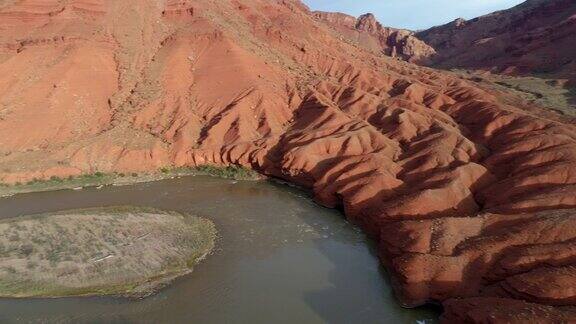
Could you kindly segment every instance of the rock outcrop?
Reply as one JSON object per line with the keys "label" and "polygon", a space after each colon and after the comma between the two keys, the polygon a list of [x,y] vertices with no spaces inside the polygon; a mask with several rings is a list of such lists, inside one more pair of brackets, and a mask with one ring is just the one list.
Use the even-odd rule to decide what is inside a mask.
{"label": "rock outcrop", "polygon": [[312,13],[315,18],[328,24],[348,39],[376,52],[381,52],[389,56],[399,58],[406,61],[417,63],[424,63],[435,54],[435,50],[424,42],[417,38],[412,31],[387,27],[378,22],[373,14],[369,13],[356,18],[342,13],[336,13],[316,11]]}
{"label": "rock outcrop", "polygon": [[573,43],[576,39],[576,2],[569,0],[529,0],[515,7],[476,18],[469,21],[459,19],[451,23],[417,33],[416,36],[432,46],[438,52],[431,63],[440,67],[480,69],[489,70],[497,73],[516,74],[545,74],[574,80],[576,76],[576,47]]}
{"label": "rock outcrop", "polygon": [[[576,127],[562,117],[537,108],[526,107],[512,97],[442,72],[372,53],[311,16],[308,10],[297,0],[170,0],[163,2],[144,0],[26,0],[0,3],[0,125],[0,179],[10,183],[82,173],[154,171],[161,167],[238,164],[310,188],[318,202],[328,207],[342,207],[349,219],[363,227],[378,243],[382,262],[388,269],[399,297],[406,306],[417,306],[431,301],[445,304],[445,320],[449,322],[560,322],[573,318],[576,293],[574,286],[576,253]],[[354,27],[371,32],[380,28],[367,18]]]}

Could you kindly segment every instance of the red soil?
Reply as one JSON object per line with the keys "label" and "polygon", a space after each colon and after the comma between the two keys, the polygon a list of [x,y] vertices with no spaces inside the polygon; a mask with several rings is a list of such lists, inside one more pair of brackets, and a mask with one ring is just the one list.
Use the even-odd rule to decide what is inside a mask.
{"label": "red soil", "polygon": [[0,177],[5,183],[99,171],[137,172],[154,170],[166,166],[221,165],[240,164],[312,189],[318,202],[329,207],[343,207],[348,218],[362,226],[379,244],[383,264],[388,268],[400,300],[409,307],[439,301],[446,306],[445,322],[550,322],[574,319],[576,247],[576,126],[546,112],[508,104],[514,100],[446,73],[373,54],[357,44],[343,41],[335,30],[319,22],[298,0],[183,0],[162,2],[150,0],[24,0],[0,2],[0,119]]}

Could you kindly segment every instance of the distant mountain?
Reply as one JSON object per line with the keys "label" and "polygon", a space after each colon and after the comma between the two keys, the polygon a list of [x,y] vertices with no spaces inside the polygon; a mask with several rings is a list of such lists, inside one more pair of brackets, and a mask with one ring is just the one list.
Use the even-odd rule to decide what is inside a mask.
{"label": "distant mountain", "polygon": [[397,57],[406,61],[420,63],[427,62],[428,58],[435,54],[434,49],[414,36],[414,32],[408,30],[382,26],[384,25],[378,22],[373,14],[368,13],[357,18],[346,14],[329,12],[316,11],[312,13],[316,19],[327,23],[348,38],[373,51],[381,52],[388,56]]}
{"label": "distant mountain", "polygon": [[433,61],[433,65],[446,68],[459,68],[484,69],[499,73],[510,74],[547,74],[557,77],[565,77],[574,79],[576,71],[576,0],[529,0],[513,8],[497,12],[470,20],[459,19],[447,24],[416,33],[415,36],[433,47],[437,53]]}

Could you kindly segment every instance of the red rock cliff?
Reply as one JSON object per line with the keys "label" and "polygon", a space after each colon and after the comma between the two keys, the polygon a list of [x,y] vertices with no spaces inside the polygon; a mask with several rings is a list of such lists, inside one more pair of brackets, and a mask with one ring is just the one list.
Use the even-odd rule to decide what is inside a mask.
{"label": "red rock cliff", "polygon": [[434,49],[422,41],[415,37],[413,32],[406,30],[382,26],[376,19],[374,15],[369,13],[356,18],[342,13],[313,12],[314,17],[319,20],[327,23],[349,39],[360,44],[361,46],[377,52],[381,52],[388,56],[397,57],[410,62],[424,63],[435,54]]}

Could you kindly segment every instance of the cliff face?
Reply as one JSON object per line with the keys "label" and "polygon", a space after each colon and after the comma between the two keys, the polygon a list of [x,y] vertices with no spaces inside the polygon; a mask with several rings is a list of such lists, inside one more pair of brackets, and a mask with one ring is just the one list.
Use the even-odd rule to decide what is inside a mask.
{"label": "cliff face", "polygon": [[397,57],[405,61],[422,63],[427,62],[428,58],[435,54],[434,49],[422,41],[415,37],[413,32],[406,30],[382,26],[376,19],[373,14],[366,14],[356,18],[345,14],[339,13],[319,12],[317,11],[312,13],[316,20],[325,22],[349,39],[358,43],[362,46],[376,52],[380,52],[392,57]]}
{"label": "cliff face", "polygon": [[416,36],[432,46],[438,53],[433,63],[442,67],[485,69],[500,73],[517,74],[552,74],[556,76],[574,78],[576,71],[576,45],[576,3],[572,0],[530,0],[511,9],[497,12],[468,21],[460,19],[448,24],[417,33]]}
{"label": "cliff face", "polygon": [[[433,301],[446,305],[445,321],[460,322],[548,322],[574,318],[576,298],[576,128],[567,120],[537,108],[526,107],[505,93],[484,89],[457,76],[374,54],[315,19],[300,2],[283,0],[184,0],[160,2],[149,0],[25,0],[0,4],[0,179],[10,182],[94,172],[128,172],[151,171],[167,166],[221,165],[240,164],[312,189],[318,202],[328,207],[343,207],[348,218],[361,226],[378,242],[381,259],[391,275],[398,295],[405,305],[414,306]],[[369,18],[354,23],[354,27],[372,33],[382,29]]]}

